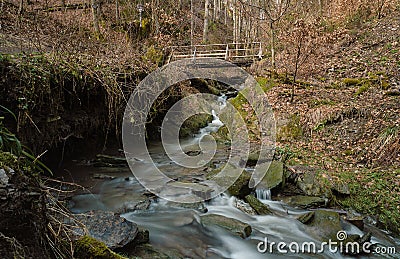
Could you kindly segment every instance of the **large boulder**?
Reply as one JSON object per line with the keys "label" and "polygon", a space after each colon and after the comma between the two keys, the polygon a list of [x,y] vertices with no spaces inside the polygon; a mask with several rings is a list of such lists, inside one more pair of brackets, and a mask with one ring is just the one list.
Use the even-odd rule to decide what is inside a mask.
{"label": "large boulder", "polygon": [[[284,170],[283,163],[279,161],[272,161],[269,166],[267,171],[265,175],[261,181],[258,185],[259,188],[272,189],[281,185],[284,179]],[[267,165],[267,163],[264,164]]]}
{"label": "large boulder", "polygon": [[[245,196],[250,194],[253,190],[253,188],[250,188],[249,185],[251,177],[251,173],[250,173],[245,170],[243,170],[236,166],[228,163],[226,165],[214,170],[207,175],[207,178],[215,182],[221,186],[225,186],[228,182],[234,182],[228,188],[228,192],[230,195],[238,197],[243,199]],[[240,176],[235,179],[237,175]]]}
{"label": "large boulder", "polygon": [[[128,221],[117,214],[107,211],[92,211],[84,214],[75,215],[76,220],[82,223],[85,227],[89,236],[98,240],[104,243],[108,248],[113,249],[120,248],[131,244],[135,239],[139,231],[137,225],[133,223]],[[84,236],[86,234],[80,229],[76,231],[78,235]]]}
{"label": "large boulder", "polygon": [[337,212],[324,210],[317,210],[312,213],[310,218],[304,221],[308,227],[309,225],[308,232],[314,236],[325,241],[330,240],[336,240],[338,232],[343,230],[340,223],[340,216]]}
{"label": "large boulder", "polygon": [[303,191],[304,194],[310,196],[327,197],[331,197],[331,191],[329,187],[325,184],[323,179],[320,176],[315,168],[299,165],[290,167],[290,170],[298,175],[296,185],[299,189]]}
{"label": "large boulder", "polygon": [[213,226],[220,227],[230,232],[243,238],[249,237],[252,231],[252,230],[251,226],[238,220],[220,215],[210,214],[205,215],[201,216],[201,223],[206,226]]}

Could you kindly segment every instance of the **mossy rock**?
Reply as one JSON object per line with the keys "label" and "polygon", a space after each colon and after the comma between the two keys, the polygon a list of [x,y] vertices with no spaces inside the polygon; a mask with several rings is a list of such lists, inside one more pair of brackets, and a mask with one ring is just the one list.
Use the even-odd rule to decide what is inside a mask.
{"label": "mossy rock", "polygon": [[267,171],[265,175],[261,181],[257,186],[263,188],[268,189],[272,189],[282,184],[284,180],[284,172],[283,163],[279,161],[272,161],[269,166]]}
{"label": "mossy rock", "polygon": [[201,114],[196,114],[192,116],[183,123],[179,133],[180,137],[186,137],[192,135],[196,133],[202,128],[206,127],[212,120],[213,119],[212,115],[200,113]]}
{"label": "mossy rock", "polygon": [[257,151],[255,152],[251,152],[249,155],[247,159],[246,166],[255,166],[257,163],[259,159],[259,152]]}
{"label": "mossy rock", "polygon": [[104,243],[97,240],[89,236],[84,236],[74,242],[74,249],[75,257],[79,259],[124,259],[127,258],[117,254],[109,249]]}
{"label": "mossy rock", "polygon": [[269,207],[265,204],[260,201],[253,195],[247,195],[245,198],[246,202],[250,204],[251,207],[255,210],[258,215],[269,215],[273,214]]}
{"label": "mossy rock", "polygon": [[[134,241],[138,233],[138,228],[136,224],[126,220],[113,212],[107,211],[91,211],[84,214],[78,214],[74,217],[85,226],[90,236],[102,242],[111,249],[121,248],[128,245]],[[77,234],[84,236],[83,231],[77,231]]]}
{"label": "mossy rock", "polygon": [[244,170],[239,177],[228,189],[228,191],[231,195],[236,196],[240,198],[242,198],[251,193],[252,191],[253,190],[249,187],[249,183],[251,178],[251,174]]}
{"label": "mossy rock", "polygon": [[210,214],[208,215],[201,216],[201,223],[206,226],[215,226],[220,227],[230,232],[243,238],[249,237],[252,231],[252,230],[251,226],[238,220],[231,218],[226,217],[221,215]]}
{"label": "mossy rock", "polygon": [[321,210],[316,210],[311,220],[306,224],[311,227],[309,230],[311,234],[320,238],[325,241],[330,240],[336,240],[337,233],[342,230],[340,222],[340,217],[338,213],[333,211]]}
{"label": "mossy rock", "polygon": [[320,177],[319,175],[314,168],[302,166],[293,166],[292,168],[296,171],[300,173],[302,173],[302,177],[297,178],[296,186],[306,195],[308,196],[329,197],[327,198],[331,197],[331,190],[324,181],[326,181],[326,179]]}
{"label": "mossy rock", "polygon": [[313,218],[314,216],[314,212],[307,212],[309,213],[301,214],[301,215],[297,217],[297,220],[304,224],[306,224],[310,222]]}
{"label": "mossy rock", "polygon": [[299,208],[312,208],[324,206],[327,202],[328,201],[324,198],[319,197],[307,196],[298,195],[296,196],[283,197],[283,202],[284,202],[291,206]]}
{"label": "mossy rock", "polygon": [[[229,186],[227,190],[230,195],[238,197],[243,199],[245,196],[250,194],[254,189],[249,187],[249,183],[251,178],[251,174],[243,169],[240,173],[241,169],[233,165],[228,163],[228,164],[212,171],[207,175],[207,178],[214,181],[221,186],[225,186],[228,182],[235,182]],[[234,180],[235,176],[240,174],[238,178]]]}
{"label": "mossy rock", "polygon": [[277,140],[282,141],[292,140],[301,138],[304,134],[302,124],[301,126],[300,118],[298,115],[294,114],[288,118],[287,123],[277,128]]}
{"label": "mossy rock", "polygon": [[217,142],[222,143],[229,143],[231,140],[231,138],[230,138],[228,129],[225,125],[221,127],[216,131],[218,132],[213,132],[212,131],[211,136],[213,136]]}

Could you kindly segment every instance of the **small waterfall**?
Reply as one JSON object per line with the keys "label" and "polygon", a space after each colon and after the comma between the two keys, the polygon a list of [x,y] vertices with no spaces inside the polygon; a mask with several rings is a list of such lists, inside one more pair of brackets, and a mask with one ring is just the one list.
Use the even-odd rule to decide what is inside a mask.
{"label": "small waterfall", "polygon": [[226,101],[227,97],[224,95],[218,97],[218,102],[219,106],[217,111],[213,109],[211,112],[213,119],[206,127],[200,129],[198,134],[196,134],[194,139],[193,140],[194,142],[198,142],[204,136],[209,134],[213,132],[217,132],[220,127],[224,125],[222,121],[219,119],[218,115],[221,110],[226,106]]}
{"label": "small waterfall", "polygon": [[269,189],[259,188],[261,189],[256,189],[256,197],[261,200],[271,200],[271,190]]}

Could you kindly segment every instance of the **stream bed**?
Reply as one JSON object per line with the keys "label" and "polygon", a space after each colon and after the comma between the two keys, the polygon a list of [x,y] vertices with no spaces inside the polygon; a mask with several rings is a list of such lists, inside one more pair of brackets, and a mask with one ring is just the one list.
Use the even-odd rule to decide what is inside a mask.
{"label": "stream bed", "polygon": [[[347,258],[351,255],[345,255],[337,249],[330,249],[322,243],[321,233],[334,231],[323,224],[311,226],[304,224],[298,220],[299,216],[311,212],[318,213],[318,209],[301,209],[292,207],[275,197],[271,198],[271,190],[258,188],[253,194],[274,213],[270,215],[257,215],[248,204],[237,198],[224,193],[205,202],[190,204],[181,204],[157,197],[145,189],[132,174],[128,167],[103,168],[74,164],[68,169],[76,182],[91,190],[74,195],[70,202],[70,210],[74,213],[82,213],[99,210],[117,212],[124,218],[149,231],[149,242],[156,250],[170,258],[284,258],[288,257],[299,258]],[[181,167],[169,159],[160,142],[147,145],[153,161],[138,160],[134,169],[144,172],[149,169],[148,163],[154,163],[166,175],[175,181],[196,182],[206,181],[206,175],[210,169],[223,165],[229,155],[229,147],[221,146],[217,149],[211,161],[206,165],[195,169]],[[399,249],[400,241],[387,235],[388,234],[366,223],[364,231],[340,217],[340,229],[348,236],[355,235],[364,236],[368,232],[372,232],[371,243],[382,247]],[[181,142],[182,150],[195,145],[206,135],[217,130],[222,124],[214,110],[213,112],[214,120],[194,137]],[[398,253],[358,255],[358,258],[400,258]],[[252,233],[238,235],[233,229],[249,225]],[[225,224],[206,224],[211,216],[224,220]],[[327,209],[327,215],[337,215],[347,213],[342,211],[338,213],[331,209]],[[231,230],[225,223],[233,225]],[[277,246],[281,241],[282,247]],[[309,244],[316,244],[314,248]]]}

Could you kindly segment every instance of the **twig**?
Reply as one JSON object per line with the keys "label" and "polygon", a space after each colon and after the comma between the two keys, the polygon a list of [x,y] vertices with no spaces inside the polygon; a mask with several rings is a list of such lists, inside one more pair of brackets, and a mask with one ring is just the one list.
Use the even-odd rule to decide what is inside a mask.
{"label": "twig", "polygon": [[39,128],[37,126],[33,120],[26,111],[25,114],[27,117],[31,122],[39,133],[41,134],[41,132]]}

